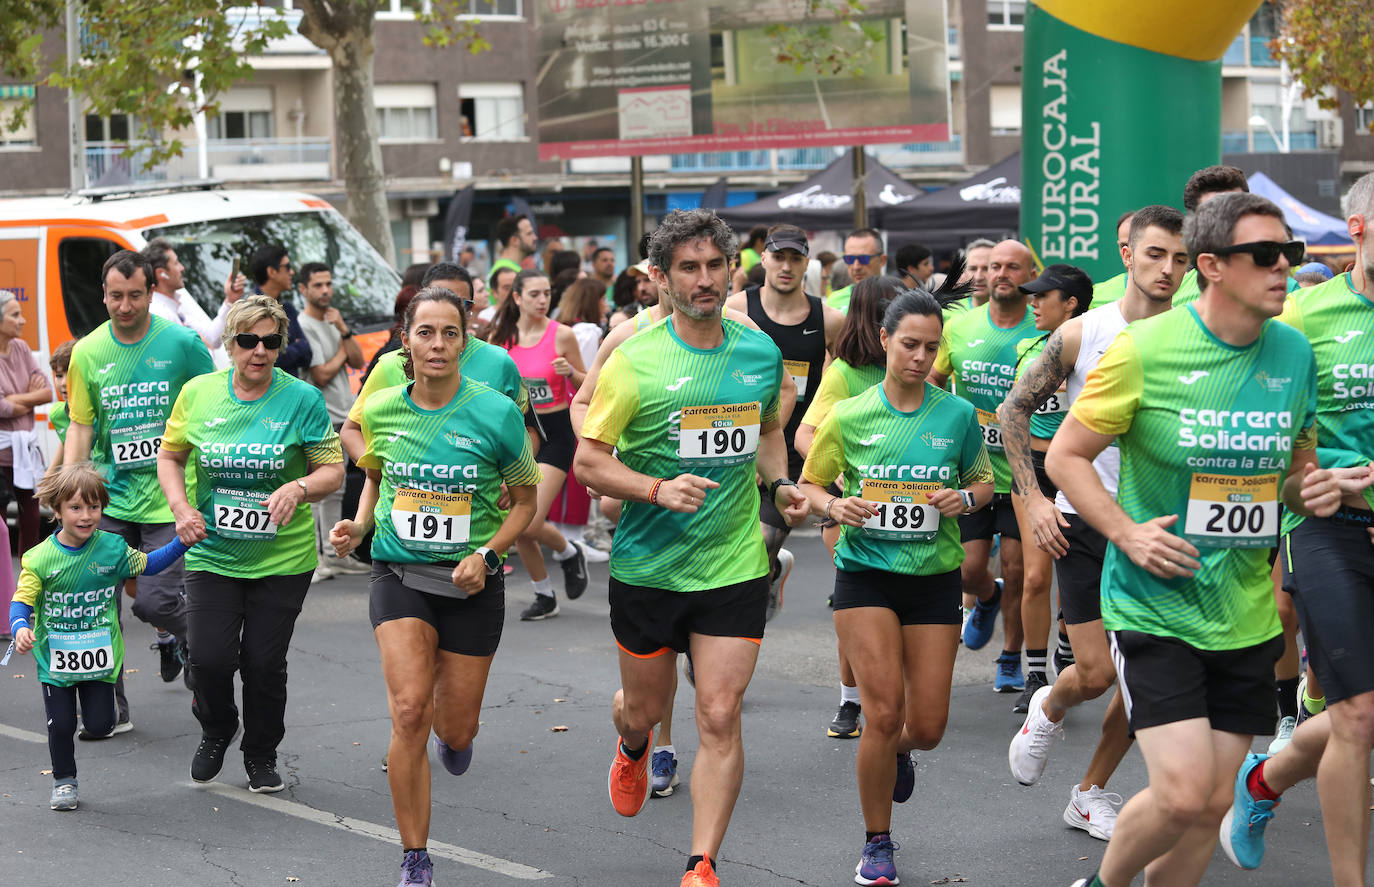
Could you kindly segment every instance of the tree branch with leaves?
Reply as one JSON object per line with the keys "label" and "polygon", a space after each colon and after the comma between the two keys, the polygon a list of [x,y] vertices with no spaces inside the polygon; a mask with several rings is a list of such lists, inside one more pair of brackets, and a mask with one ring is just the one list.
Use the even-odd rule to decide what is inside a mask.
{"label": "tree branch with leaves", "polygon": [[1345,92],[1357,106],[1374,101],[1374,66],[1369,65],[1374,53],[1374,18],[1368,0],[1285,0],[1280,5],[1281,24],[1279,37],[1269,43],[1270,54],[1287,65],[1295,79],[1302,84],[1304,98],[1315,100],[1320,107],[1333,111],[1341,106],[1338,92]]}

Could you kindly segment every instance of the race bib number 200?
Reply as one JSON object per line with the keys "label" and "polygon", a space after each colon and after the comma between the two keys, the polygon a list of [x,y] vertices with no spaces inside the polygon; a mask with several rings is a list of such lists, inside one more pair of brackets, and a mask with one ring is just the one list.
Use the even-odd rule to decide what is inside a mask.
{"label": "race bib number 200", "polygon": [[685,468],[735,465],[753,460],[759,444],[761,407],[759,401],[742,404],[690,407],[682,409],[678,453],[681,466]]}
{"label": "race bib number 200", "polygon": [[1191,482],[1183,537],[1200,548],[1269,548],[1275,545],[1279,526],[1278,503],[1279,475],[1237,476],[1194,473]]}

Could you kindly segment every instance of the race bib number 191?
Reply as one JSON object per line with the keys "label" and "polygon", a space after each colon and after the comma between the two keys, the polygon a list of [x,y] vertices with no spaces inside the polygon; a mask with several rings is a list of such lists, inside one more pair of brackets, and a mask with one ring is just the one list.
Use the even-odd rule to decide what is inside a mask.
{"label": "race bib number 191", "polygon": [[471,493],[450,493],[411,489],[398,489],[393,500],[391,518],[396,535],[405,548],[415,551],[450,553],[461,551],[470,539]]}
{"label": "race bib number 191", "polygon": [[861,482],[859,498],[877,507],[877,514],[869,518],[864,525],[865,535],[880,539],[927,542],[935,539],[939,528],[940,514],[937,508],[929,504],[928,495],[944,487],[939,483],[927,483],[865,479]]}
{"label": "race bib number 191", "polygon": [[744,404],[690,407],[682,409],[678,453],[681,466],[687,468],[737,465],[752,460],[759,444],[761,407],[758,401]]}
{"label": "race bib number 191", "polygon": [[1277,495],[1279,487],[1279,475],[1239,476],[1194,473],[1191,482],[1183,537],[1200,548],[1269,548],[1275,546],[1279,525]]}

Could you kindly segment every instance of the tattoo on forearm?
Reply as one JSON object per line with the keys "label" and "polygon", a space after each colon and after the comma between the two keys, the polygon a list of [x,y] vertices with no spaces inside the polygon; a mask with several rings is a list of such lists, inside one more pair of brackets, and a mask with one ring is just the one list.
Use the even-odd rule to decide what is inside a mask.
{"label": "tattoo on forearm", "polygon": [[1063,383],[1070,369],[1062,364],[1063,337],[1057,329],[1049,337],[1042,352],[1014,385],[998,411],[1004,449],[1013,477],[1013,490],[1020,495],[1025,495],[1038,487],[1031,455],[1029,426],[1031,417]]}

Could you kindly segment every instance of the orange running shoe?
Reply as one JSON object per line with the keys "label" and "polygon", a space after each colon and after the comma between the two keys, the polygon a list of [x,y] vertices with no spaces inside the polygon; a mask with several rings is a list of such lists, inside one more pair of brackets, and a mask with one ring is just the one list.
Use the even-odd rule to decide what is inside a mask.
{"label": "orange running shoe", "polygon": [[705,858],[692,869],[686,872],[679,887],[719,887],[720,881],[713,868],[709,858]]}
{"label": "orange running shoe", "polygon": [[650,794],[651,782],[649,774],[650,750],[646,743],[644,753],[638,761],[629,758],[623,751],[623,741],[618,740],[615,753],[608,776],[608,790],[611,802],[616,812],[625,817],[632,817],[638,814],[645,804]]}

